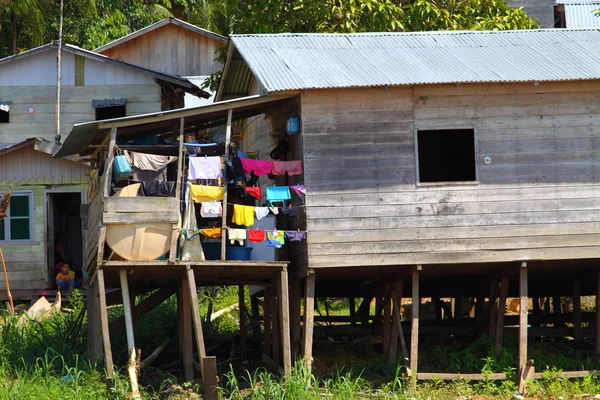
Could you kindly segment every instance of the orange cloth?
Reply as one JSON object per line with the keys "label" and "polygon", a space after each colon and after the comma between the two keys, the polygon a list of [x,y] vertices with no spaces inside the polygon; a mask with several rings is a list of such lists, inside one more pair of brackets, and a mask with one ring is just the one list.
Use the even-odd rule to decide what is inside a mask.
{"label": "orange cloth", "polygon": [[203,229],[199,232],[204,235],[210,238],[218,238],[222,237],[222,228],[220,227],[216,227],[214,228],[209,228]]}

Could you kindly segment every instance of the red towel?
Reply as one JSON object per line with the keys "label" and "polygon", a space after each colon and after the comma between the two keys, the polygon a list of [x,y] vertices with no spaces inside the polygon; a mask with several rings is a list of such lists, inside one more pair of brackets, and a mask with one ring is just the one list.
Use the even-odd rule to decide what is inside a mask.
{"label": "red towel", "polygon": [[259,200],[261,199],[261,188],[259,187],[246,187],[246,192],[255,198]]}
{"label": "red towel", "polygon": [[263,230],[252,229],[247,231],[247,237],[249,241],[257,243],[264,241],[265,237],[265,231]]}

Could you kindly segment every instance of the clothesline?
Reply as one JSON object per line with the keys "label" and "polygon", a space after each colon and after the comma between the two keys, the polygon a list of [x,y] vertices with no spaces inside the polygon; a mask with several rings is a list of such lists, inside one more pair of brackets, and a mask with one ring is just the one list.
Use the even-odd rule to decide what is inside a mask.
{"label": "clothesline", "polygon": [[[297,230],[275,230],[253,229],[234,228],[226,227],[227,231],[228,231],[227,236],[231,244],[237,243],[243,246],[245,240],[255,243],[260,243],[266,240],[266,246],[268,247],[281,248],[285,243],[285,238],[290,242],[299,242],[306,239],[307,231]],[[210,238],[221,238],[223,234],[222,227],[214,227],[210,228],[200,229],[199,232],[203,235]]]}
{"label": "clothesline", "polygon": [[[291,194],[290,189],[298,195],[303,202],[306,189],[304,185],[293,185],[289,186],[267,186],[265,189],[265,199],[270,204],[280,202],[284,203],[291,199]],[[189,183],[191,189],[192,200],[197,203],[209,201],[219,201],[223,199],[225,190],[224,187],[218,186],[214,186],[200,185]],[[245,191],[258,200],[262,198],[260,187],[246,187]]]}

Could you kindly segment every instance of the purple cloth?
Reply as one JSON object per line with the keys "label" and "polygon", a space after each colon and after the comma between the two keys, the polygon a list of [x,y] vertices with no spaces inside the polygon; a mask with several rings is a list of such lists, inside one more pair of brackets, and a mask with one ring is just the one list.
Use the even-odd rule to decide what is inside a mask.
{"label": "purple cloth", "polygon": [[301,241],[305,239],[306,237],[306,232],[304,231],[285,231],[285,236],[290,242]]}

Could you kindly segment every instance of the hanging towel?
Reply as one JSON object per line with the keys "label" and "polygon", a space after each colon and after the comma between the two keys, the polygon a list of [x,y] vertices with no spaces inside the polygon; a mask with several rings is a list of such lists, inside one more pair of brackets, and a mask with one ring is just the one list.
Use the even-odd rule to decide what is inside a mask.
{"label": "hanging towel", "polygon": [[246,187],[245,189],[248,194],[259,200],[261,199],[261,188],[259,187]]}
{"label": "hanging towel", "polygon": [[272,204],[274,202],[284,202],[291,199],[290,191],[288,186],[270,186],[266,188],[266,201]]}
{"label": "hanging towel", "polygon": [[144,181],[140,183],[143,195],[149,197],[175,197],[175,182],[159,181],[150,181],[148,182]]}
{"label": "hanging towel", "polygon": [[240,160],[242,164],[244,171],[249,174],[252,172],[257,176],[272,174],[271,173],[273,166],[273,162],[264,160],[255,160],[247,158],[241,158]]}
{"label": "hanging towel", "polygon": [[198,229],[194,205],[191,199],[190,192],[187,190],[185,201],[186,199],[186,204],[181,233],[181,261],[205,261],[205,256],[200,241],[197,230]]}
{"label": "hanging towel", "polygon": [[263,230],[252,229],[247,231],[247,237],[250,242],[258,243],[264,241],[265,239],[265,231]]}
{"label": "hanging towel", "polygon": [[302,174],[302,161],[273,161],[273,165],[272,174],[275,175],[285,175],[286,171],[289,176]]}
{"label": "hanging towel", "polygon": [[302,231],[285,231],[285,237],[291,242],[301,241],[305,239],[306,235],[306,232]]}
{"label": "hanging towel", "polygon": [[197,203],[215,201],[219,201],[223,200],[224,192],[224,188],[217,186],[208,186],[189,184],[190,189],[193,201]]}
{"label": "hanging towel", "polygon": [[299,208],[283,207],[279,209],[279,214],[282,215],[284,220],[291,221],[299,221],[300,215]]}
{"label": "hanging towel", "polygon": [[289,187],[291,189],[299,195],[297,196],[303,197],[306,193],[305,185],[293,185]]}
{"label": "hanging towel", "polygon": [[189,159],[188,180],[203,179],[217,179],[223,177],[220,158],[219,156],[204,157],[200,156],[198,157],[190,157]]}
{"label": "hanging towel", "polygon": [[269,214],[269,208],[267,207],[255,207],[254,212],[255,210],[255,215],[258,220],[260,220],[265,217]]}
{"label": "hanging towel", "polygon": [[284,231],[280,231],[274,230],[272,231],[267,231],[266,244],[267,247],[279,248],[283,247],[284,243]]}
{"label": "hanging towel", "polygon": [[247,206],[236,204],[234,204],[234,209],[233,213],[232,222],[238,225],[250,226],[254,225],[254,206]]}
{"label": "hanging towel", "polygon": [[201,216],[204,218],[212,218],[221,217],[222,215],[222,203],[218,202],[202,202],[201,209]]}
{"label": "hanging towel", "polygon": [[243,246],[247,236],[247,231],[244,229],[237,229],[229,228],[228,231],[228,236],[230,240],[230,244],[234,244],[236,240],[239,244]]}
{"label": "hanging towel", "polygon": [[159,171],[166,167],[168,164],[177,160],[177,157],[173,156],[166,156],[142,153],[127,151],[124,152],[128,158],[132,166],[142,170],[153,171]]}
{"label": "hanging towel", "polygon": [[212,228],[207,228],[200,230],[201,234],[210,238],[218,238],[222,237],[222,228],[220,227],[214,227]]}

